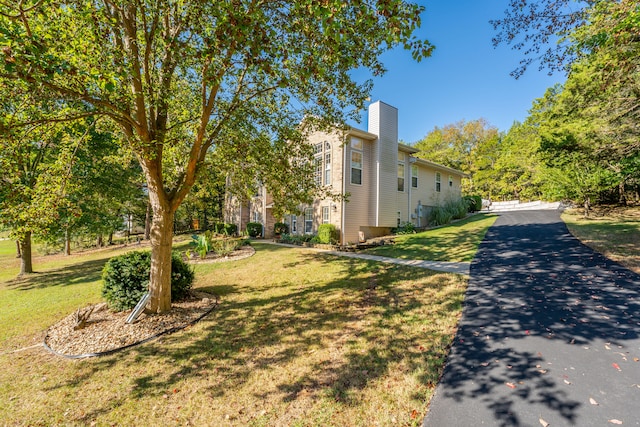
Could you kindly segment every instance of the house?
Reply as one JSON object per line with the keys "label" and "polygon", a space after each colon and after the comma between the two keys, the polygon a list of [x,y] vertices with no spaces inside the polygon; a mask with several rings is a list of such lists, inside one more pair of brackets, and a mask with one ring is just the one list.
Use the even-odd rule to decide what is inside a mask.
{"label": "house", "polygon": [[398,142],[398,109],[379,101],[370,105],[368,113],[368,131],[352,128],[346,132],[316,132],[309,137],[309,143],[315,146],[315,171],[314,178],[319,185],[331,186],[334,191],[348,195],[347,200],[317,199],[312,204],[300,207],[300,211],[276,220],[272,214],[272,200],[264,187],[249,201],[241,203],[234,197],[228,197],[225,208],[225,221],[236,224],[239,230],[245,230],[247,222],[263,223],[264,237],[272,237],[274,224],[279,221],[288,222],[291,234],[316,234],[320,224],[327,223],[333,224],[339,232],[341,244],[361,242],[367,239],[389,234],[392,228],[408,222],[419,228],[427,225],[427,219],[430,209],[461,198],[461,181],[465,174],[460,171],[416,157],[417,149]]}

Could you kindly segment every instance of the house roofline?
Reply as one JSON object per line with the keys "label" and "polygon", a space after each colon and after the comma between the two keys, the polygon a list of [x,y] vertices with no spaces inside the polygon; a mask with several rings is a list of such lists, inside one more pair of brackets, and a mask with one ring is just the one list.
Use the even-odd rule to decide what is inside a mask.
{"label": "house roofline", "polygon": [[469,178],[470,174],[465,173],[459,170],[442,165],[437,163],[420,158],[416,157],[417,161],[416,162],[425,166],[429,166],[433,168],[448,172],[462,177]]}
{"label": "house roofline", "polygon": [[378,139],[378,136],[374,134],[370,133],[366,131],[351,127],[350,127],[347,132],[348,135],[354,136],[372,141]]}
{"label": "house roofline", "polygon": [[420,151],[416,149],[412,146],[406,144],[400,143],[398,143],[398,148],[400,151],[407,152],[413,154],[418,152]]}

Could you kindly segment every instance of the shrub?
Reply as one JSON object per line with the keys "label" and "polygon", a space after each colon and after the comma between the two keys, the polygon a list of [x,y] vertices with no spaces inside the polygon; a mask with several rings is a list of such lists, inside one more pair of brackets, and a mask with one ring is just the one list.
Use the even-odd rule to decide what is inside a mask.
{"label": "shrub", "polygon": [[414,224],[410,222],[403,222],[399,227],[395,228],[392,230],[393,234],[401,235],[406,234],[412,234],[416,232]]}
{"label": "shrub", "polygon": [[297,235],[286,234],[282,235],[280,240],[284,243],[293,244],[298,244],[298,245],[304,242],[311,242],[315,240],[317,236],[307,234],[303,235]]}
{"label": "shrub", "polygon": [[[106,300],[108,305],[112,310],[121,311],[132,309],[148,289],[150,271],[151,253],[147,251],[134,251],[112,258],[106,263],[102,273],[103,285],[101,293]],[[194,273],[190,266],[184,262],[178,253],[172,253],[171,292],[172,300],[180,300],[187,296],[192,286],[194,278]]]}
{"label": "shrub", "polygon": [[289,232],[289,228],[288,224],[279,222],[276,222],[274,226],[274,234],[277,235],[288,234]]}
{"label": "shrub", "polygon": [[215,223],[213,226],[213,230],[216,234],[220,234],[232,236],[237,234],[237,225],[235,224],[223,223]]}
{"label": "shrub", "polygon": [[442,225],[446,224],[450,222],[452,218],[452,214],[445,207],[435,206],[430,211],[428,217],[428,221],[430,225]]}
{"label": "shrub", "polygon": [[466,201],[462,199],[454,201],[448,202],[445,207],[451,214],[454,219],[461,219],[465,218],[468,212],[468,206]]}
{"label": "shrub", "polygon": [[317,243],[326,244],[333,244],[337,242],[338,238],[338,234],[335,225],[331,224],[321,224],[318,228],[318,232],[316,237]]}
{"label": "shrub", "polygon": [[212,251],[214,251],[217,255],[224,256],[228,255],[232,253],[237,249],[247,243],[247,240],[243,238],[219,238],[217,239],[212,239],[211,244]]}
{"label": "shrub", "polygon": [[477,195],[468,195],[463,197],[463,200],[465,200],[467,204],[468,208],[468,212],[476,212],[482,210],[482,200],[481,196]]}
{"label": "shrub", "polygon": [[246,228],[247,231],[250,237],[256,237],[262,235],[262,228],[263,230],[262,224],[255,222],[248,222]]}

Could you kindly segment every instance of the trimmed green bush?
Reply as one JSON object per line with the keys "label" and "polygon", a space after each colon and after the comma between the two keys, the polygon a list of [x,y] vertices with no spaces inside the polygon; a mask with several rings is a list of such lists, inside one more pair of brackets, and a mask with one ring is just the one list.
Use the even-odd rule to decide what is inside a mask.
{"label": "trimmed green bush", "polygon": [[276,222],[274,226],[274,234],[277,235],[288,234],[289,232],[289,228],[288,224],[279,222]]}
{"label": "trimmed green bush", "polygon": [[260,236],[262,235],[262,231],[263,229],[262,224],[255,222],[250,222],[248,223],[247,224],[246,229],[250,237],[255,237]]}
{"label": "trimmed green bush", "polygon": [[482,210],[482,200],[481,196],[477,195],[468,195],[463,197],[463,200],[465,200],[468,206],[468,212],[476,212]]}
{"label": "trimmed green bush", "polygon": [[321,224],[318,228],[318,232],[316,237],[317,239],[317,243],[326,244],[335,244],[338,239],[338,234],[335,225],[331,224]]}
{"label": "trimmed green bush", "polygon": [[[132,309],[148,289],[151,259],[151,253],[147,251],[133,251],[112,258],[106,263],[102,273],[103,285],[101,293],[110,308],[115,311],[122,311]],[[187,296],[192,286],[194,278],[194,273],[190,266],[184,262],[178,253],[172,253],[171,292],[172,301],[181,300]]]}

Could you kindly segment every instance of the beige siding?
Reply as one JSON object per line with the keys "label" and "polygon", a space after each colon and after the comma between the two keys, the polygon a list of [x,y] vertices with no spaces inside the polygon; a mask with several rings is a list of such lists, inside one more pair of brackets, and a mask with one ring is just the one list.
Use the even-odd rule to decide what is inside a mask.
{"label": "beige siding", "polygon": [[391,227],[396,226],[397,212],[395,206],[397,202],[397,160],[398,138],[398,118],[397,109],[381,102],[376,102],[369,107],[369,132],[378,136],[378,140],[373,145],[373,162],[372,171],[375,177],[372,183],[371,196],[374,204],[371,211],[373,219],[370,214],[370,226]]}
{"label": "beige siding", "polygon": [[345,167],[345,188],[348,198],[345,204],[344,237],[345,242],[358,242],[360,227],[369,223],[369,215],[371,211],[372,178],[372,168],[374,164],[372,160],[372,142],[361,138],[357,138],[362,143],[362,173],[360,185],[351,183],[351,155],[352,151],[356,151],[351,146],[351,142],[357,137],[352,137],[348,139],[349,143],[345,148],[347,153]]}

